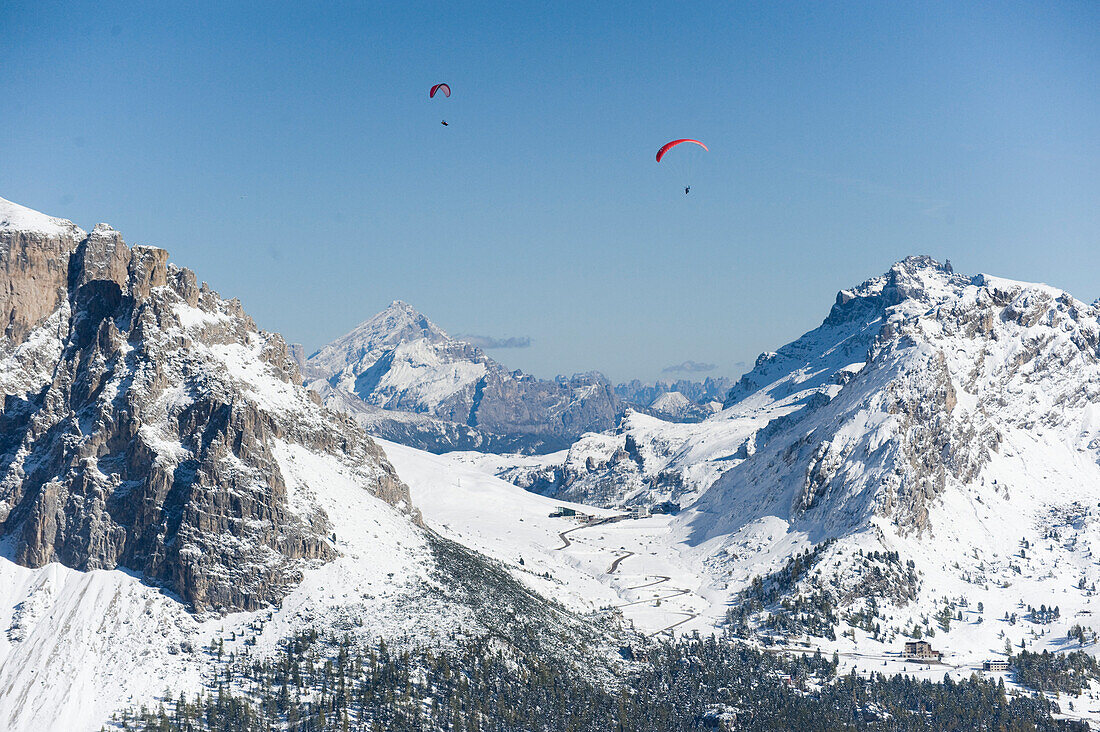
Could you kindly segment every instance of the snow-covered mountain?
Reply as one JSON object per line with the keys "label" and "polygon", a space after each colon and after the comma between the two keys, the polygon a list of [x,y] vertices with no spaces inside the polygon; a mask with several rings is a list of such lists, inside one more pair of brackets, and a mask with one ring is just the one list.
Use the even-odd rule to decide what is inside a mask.
{"label": "snow-covered mountain", "polygon": [[[730,409],[742,411],[793,402],[804,404],[799,411],[755,434],[746,451],[752,457],[725,475],[703,498],[703,505],[727,508],[733,495],[744,495],[746,484],[771,483],[796,517],[821,509],[837,527],[843,519],[860,526],[870,515],[888,517],[903,533],[934,530],[929,518],[930,506],[947,492],[971,491],[985,479],[1045,499],[1061,500],[1067,489],[1054,486],[1063,481],[1100,489],[1100,423],[1100,311],[1055,288],[980,275],[968,279],[926,258],[911,258],[853,290],[842,292],[817,336],[827,336],[810,350],[805,338],[766,358],[731,392]],[[1059,480],[1020,470],[1015,478],[996,474],[1010,456],[1035,465],[1058,464]],[[838,339],[837,330],[852,334]]]}
{"label": "snow-covered mountain", "polygon": [[[983,275],[965,277],[926,257],[911,257],[855,288],[842,291],[823,325],[773,353],[764,354],[733,390],[723,412],[695,425],[670,425],[638,415],[627,416],[616,433],[586,436],[564,452],[539,458],[477,458],[484,468],[543,493],[606,506],[653,503],[678,496],[686,508],[672,523],[670,541],[717,586],[731,593],[751,590],[753,577],[763,576],[752,621],[776,627],[810,628],[806,607],[778,606],[778,598],[811,597],[834,614],[829,633],[845,614],[880,641],[920,624],[964,596],[1004,613],[1024,604],[1070,604],[1088,617],[1097,569],[1093,554],[1100,540],[1100,309],[1055,288]],[[1010,630],[992,626],[951,637],[993,650],[1004,640],[986,632]],[[791,571],[792,556],[817,547]]]}
{"label": "snow-covered mountain", "polygon": [[[352,419],[323,407],[302,380],[281,336],[259,330],[237,301],[222,298],[155,247],[125,245],[120,234],[102,223],[90,232],[0,199],[0,378],[5,394],[0,420],[0,649],[0,728],[7,730],[97,729],[120,707],[154,703],[167,686],[189,693],[202,687],[222,657],[209,648],[273,650],[288,636],[307,630],[356,634],[363,639],[445,644],[447,638],[518,633],[530,638],[591,635],[591,626],[533,590],[551,588],[549,565],[532,557],[532,571],[511,570],[424,527],[408,490],[378,445]],[[548,651],[564,660],[578,658],[570,643],[555,643]]]}
{"label": "snow-covered mountain", "polygon": [[605,430],[613,426],[621,410],[612,388],[600,374],[592,373],[547,381],[505,368],[485,354],[478,346],[453,338],[407,304],[396,300],[386,309],[309,357],[304,367],[313,387],[329,405],[349,411],[373,434],[434,451],[457,449],[544,452],[562,448],[585,432]]}
{"label": "snow-covered mountain", "polygon": [[[925,258],[911,258],[853,290],[841,292],[822,328],[759,362],[731,394],[730,410],[760,409],[775,404],[803,403],[799,411],[755,434],[746,451],[752,456],[729,472],[701,499],[700,510],[723,514],[739,524],[746,518],[735,510],[748,485],[767,485],[769,500],[782,502],[792,520],[815,514],[836,530],[861,526],[873,517],[888,518],[898,532],[919,534],[937,530],[929,511],[948,497],[971,494],[976,501],[1014,493],[1046,503],[1066,501],[1078,487],[1100,491],[1098,420],[1100,413],[1100,311],[1055,288],[980,275],[967,279]],[[717,517],[710,529],[721,533],[730,527]],[[1050,466],[1048,474],[1036,475],[1038,465]]]}
{"label": "snow-covered mountain", "polygon": [[350,332],[326,345],[307,359],[308,366],[314,373],[323,375],[335,385],[354,393],[356,377],[373,367],[385,353],[403,344],[423,341],[429,344],[445,343],[451,340],[445,332],[423,315],[402,301],[393,301],[389,307],[359,325]]}
{"label": "snow-covered mountain", "polygon": [[295,385],[300,378],[280,336],[260,332],[235,300],[226,300],[197,282],[193,272],[168,264],[165,250],[141,246],[129,248],[116,231],[101,223],[88,235],[71,224],[47,218],[5,201],[0,202],[0,268],[7,285],[0,293],[7,324],[0,346],[0,374],[6,398],[0,423],[0,533],[9,538],[13,559],[32,568],[56,561],[81,570],[124,567],[167,586],[196,608],[254,609],[279,600],[298,579],[303,564],[335,558],[326,515],[294,500],[275,457],[281,446],[294,445],[351,465],[364,488],[390,503],[411,510],[408,494],[378,448],[346,419],[321,409],[309,392]]}

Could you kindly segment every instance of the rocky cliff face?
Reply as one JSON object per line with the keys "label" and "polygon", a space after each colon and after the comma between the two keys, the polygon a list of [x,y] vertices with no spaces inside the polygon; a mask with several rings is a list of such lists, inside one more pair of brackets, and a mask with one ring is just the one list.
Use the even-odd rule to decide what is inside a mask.
{"label": "rocky cliff face", "polygon": [[[927,257],[910,257],[857,287],[841,291],[823,324],[775,352],[765,353],[731,391],[725,410],[696,425],[672,425],[634,416],[622,421],[618,435],[590,435],[576,442],[565,456],[495,468],[499,475],[526,488],[572,500],[610,507],[671,499],[699,503],[686,515],[693,543],[756,531],[758,523],[784,526],[783,536],[810,536],[814,542],[858,532],[884,520],[900,535],[919,537],[945,529],[936,507],[994,483],[997,495],[1062,496],[1067,485],[1100,486],[1100,388],[1099,309],[1052,287],[979,275],[968,278]],[[1005,468],[1019,461],[1044,469]]]}
{"label": "rocky cliff face", "polygon": [[273,451],[282,443],[340,458],[364,489],[412,513],[411,500],[380,449],[352,421],[323,409],[315,395],[300,387],[301,377],[280,336],[259,331],[236,300],[226,300],[196,280],[193,272],[169,264],[164,249],[127,246],[115,230],[101,223],[88,235],[68,222],[51,219],[0,199],[0,314],[6,327],[0,343],[0,379],[5,393],[0,422],[0,534],[8,538],[14,560],[32,567],[55,561],[80,570],[124,567],[168,588],[197,610],[255,609],[277,601],[296,583],[304,566],[336,556],[326,514],[290,494]]}
{"label": "rocky cliff face", "polygon": [[[476,346],[453,338],[408,305],[399,301],[343,337],[329,344],[308,359],[305,371],[328,404],[350,410],[374,434],[433,451],[456,449],[511,450],[546,452],[563,448],[586,431],[601,431],[613,427],[622,410],[611,386],[600,374],[584,374],[548,381],[505,369]],[[424,416],[428,419],[385,420],[370,408]],[[367,406],[359,409],[348,397]]]}
{"label": "rocky cliff face", "polygon": [[1100,351],[1097,346],[1099,311],[1054,288],[986,276],[965,277],[926,257],[911,257],[853,290],[842,291],[824,325],[774,354],[765,354],[730,394],[729,412],[774,406],[795,407],[750,437],[743,453],[746,460],[725,474],[703,500],[708,507],[754,495],[754,513],[773,511],[795,523],[813,518],[835,527],[858,527],[873,515],[889,518],[899,531],[919,533],[931,528],[929,517],[934,501],[951,486],[961,488],[976,483],[998,453],[1006,434],[1042,428],[1078,450],[1092,450],[1092,408],[1100,394]]}
{"label": "rocky cliff face", "polygon": [[[711,441],[741,418],[756,414],[764,421],[731,456],[729,467],[679,520],[679,531],[713,573],[734,586],[749,588],[755,574],[786,600],[743,622],[767,622],[766,613],[786,614],[792,598],[815,597],[817,605],[875,619],[864,625],[878,642],[889,642],[942,607],[946,596],[961,597],[983,591],[986,605],[1016,606],[1034,582],[1047,582],[1044,598],[1079,593],[1092,582],[1100,470],[1100,310],[1056,288],[983,275],[965,277],[926,257],[910,257],[854,289],[842,291],[824,324],[776,352],[763,355],[733,391],[725,411],[706,423]],[[795,554],[816,546],[800,581],[781,576]],[[791,628],[821,635],[796,618]],[[1045,539],[1038,559],[1030,548]]]}

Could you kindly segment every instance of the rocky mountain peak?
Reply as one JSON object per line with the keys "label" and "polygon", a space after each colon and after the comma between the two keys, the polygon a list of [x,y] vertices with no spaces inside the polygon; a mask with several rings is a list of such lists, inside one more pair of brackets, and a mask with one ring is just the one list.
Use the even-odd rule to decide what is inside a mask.
{"label": "rocky mountain peak", "polygon": [[99,223],[93,230],[76,248],[70,271],[70,289],[77,289],[91,282],[111,282],[118,286],[119,294],[141,299],[149,297],[153,288],[166,286],[168,273],[168,251],[148,246],[127,247],[120,233],[107,224]]}
{"label": "rocky mountain peak", "polygon": [[911,301],[916,304],[927,305],[957,296],[970,282],[970,278],[955,273],[949,262],[941,263],[926,254],[907,257],[896,263],[884,274],[870,279],[852,289],[841,290],[837,295],[835,303],[825,323],[835,323],[877,317],[885,313],[886,309]]}
{"label": "rocky mountain peak", "polygon": [[301,387],[298,371],[281,336],[260,331],[237,300],[227,300],[198,282],[191,271],[169,264],[166,250],[147,246],[128,247],[118,232],[101,223],[88,234],[37,213],[10,206],[0,233],[0,305],[8,323],[0,343],[0,375],[6,396],[0,414],[0,538],[9,538],[14,560],[33,568],[54,561],[80,570],[125,567],[167,587],[196,610],[248,610],[276,602],[296,584],[304,566],[336,557],[327,515],[286,482],[284,456],[293,451],[338,465],[362,489],[412,514],[410,497],[378,447],[352,421],[319,407],[317,396]]}
{"label": "rocky mountain peak", "polygon": [[310,376],[317,378],[328,378],[350,367],[354,370],[364,370],[380,358],[384,352],[401,344],[422,340],[432,343],[439,343],[451,340],[447,333],[407,303],[395,299],[387,308],[355,327],[352,331],[328,344],[308,358]]}
{"label": "rocky mountain peak", "polygon": [[[926,257],[903,259],[882,276],[842,292],[824,324],[764,359],[731,393],[731,413],[777,404],[794,409],[755,433],[744,463],[727,473],[705,501],[731,500],[749,485],[772,485],[777,503],[771,507],[794,522],[827,522],[836,529],[862,526],[873,513],[891,519],[902,533],[930,529],[937,501],[949,491],[960,493],[988,479],[1032,494],[1037,487],[1017,477],[1028,473],[1013,462],[1042,461],[1069,448],[1075,455],[1060,468],[1082,482],[1095,481],[1097,440],[1093,406],[1100,396],[1100,312],[1056,288],[984,275],[966,278]],[[780,461],[788,467],[779,478],[771,477]],[[1078,461],[1080,452],[1094,455]]]}
{"label": "rocky mountain peak", "polygon": [[367,331],[380,337],[387,337],[393,339],[401,335],[403,340],[409,340],[409,334],[417,333],[422,337],[432,340],[444,339],[448,337],[446,333],[421,313],[404,301],[394,299],[388,307],[361,325]]}

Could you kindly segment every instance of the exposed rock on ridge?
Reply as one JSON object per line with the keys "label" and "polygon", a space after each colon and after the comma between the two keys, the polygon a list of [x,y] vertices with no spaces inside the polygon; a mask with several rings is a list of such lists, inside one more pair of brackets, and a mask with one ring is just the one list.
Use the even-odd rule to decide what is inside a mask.
{"label": "exposed rock on ridge", "polygon": [[[951,485],[960,490],[979,481],[1008,432],[1030,436],[1040,427],[1065,436],[1064,444],[1081,451],[1097,449],[1092,442],[1093,406],[1100,397],[1099,311],[1054,288],[982,275],[966,278],[927,257],[910,257],[855,289],[841,292],[823,325],[774,354],[765,354],[732,392],[729,412],[772,403],[800,403],[802,407],[772,422],[752,438],[744,461],[727,472],[701,500],[701,511],[720,511],[737,522],[770,514],[833,536],[864,526],[871,516],[887,517],[902,534],[929,530],[932,505]],[[862,348],[863,362],[836,369],[849,358],[835,358],[841,347],[854,356]],[[750,495],[754,506],[743,505]]]}
{"label": "exposed rock on ridge", "polygon": [[331,560],[335,555],[326,514],[290,496],[272,449],[281,441],[336,456],[353,469],[363,488],[412,513],[411,500],[379,448],[351,421],[320,408],[315,395],[298,386],[301,377],[280,336],[259,331],[236,300],[224,300],[187,270],[168,264],[166,251],[146,246],[127,247],[118,232],[101,223],[88,235],[70,224],[35,228],[35,214],[0,198],[0,298],[6,331],[0,342],[0,375],[6,395],[0,419],[0,534],[11,537],[15,561],[34,567],[53,561],[82,570],[125,567],[166,586],[196,609],[254,609],[279,600],[298,580],[303,562]]}

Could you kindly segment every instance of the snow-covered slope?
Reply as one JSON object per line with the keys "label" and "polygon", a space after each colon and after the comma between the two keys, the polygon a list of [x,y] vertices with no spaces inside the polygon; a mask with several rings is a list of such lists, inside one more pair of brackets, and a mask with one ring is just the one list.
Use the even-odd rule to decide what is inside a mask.
{"label": "snow-covered slope", "polygon": [[[455,544],[422,526],[407,490],[380,449],[351,419],[322,407],[316,394],[305,388],[280,336],[258,330],[237,301],[222,298],[154,247],[128,247],[116,231],[101,223],[91,233],[0,201],[0,310],[7,326],[0,341],[0,381],[5,397],[0,417],[0,662],[0,730],[97,729],[119,708],[155,703],[166,686],[188,692],[208,683],[221,658],[245,646],[263,654],[291,634],[314,629],[397,643],[446,643],[447,638],[487,634],[517,620],[548,636],[590,632],[580,620],[518,583],[501,564]],[[574,658],[570,643],[557,642],[563,662]]]}
{"label": "snow-covered slope", "polygon": [[67,237],[79,240],[86,235],[84,231],[68,220],[49,216],[7,200],[0,197],[0,232],[17,233],[29,236],[52,237]]}
{"label": "snow-covered slope", "polygon": [[[705,574],[669,540],[671,517],[666,515],[637,519],[620,511],[601,509],[539,496],[486,473],[478,454],[455,452],[444,455],[433,455],[400,445],[383,443],[398,472],[409,482],[414,501],[422,508],[426,522],[447,536],[502,562],[522,581],[536,591],[579,612],[598,610],[603,614],[620,615],[648,635],[674,628],[691,629],[712,628],[715,620],[706,616],[709,609],[721,607],[721,594],[710,589]],[[592,520],[557,515],[562,507],[590,515]]]}
{"label": "snow-covered slope", "polygon": [[[312,385],[331,406],[345,409],[373,434],[438,451],[460,449],[545,451],[562,448],[586,430],[602,430],[613,426],[620,408],[611,386],[598,374],[580,374],[551,381],[539,380],[518,371],[509,371],[486,355],[479,347],[450,337],[420,313],[397,300],[390,307],[314,354],[306,361],[306,373],[314,379]],[[372,408],[423,415],[428,419],[404,420],[401,425],[379,418]],[[358,408],[356,399],[368,408]]]}
{"label": "snow-covered slope", "polygon": [[[32,570],[0,558],[0,668],[0,729],[16,732],[47,730],[98,730],[118,709],[159,703],[164,688],[190,693],[207,687],[221,659],[246,649],[258,655],[275,652],[281,639],[309,630],[349,634],[369,642],[382,638],[397,648],[406,643],[446,645],[448,638],[477,636],[488,631],[514,595],[498,584],[501,565],[450,545],[361,487],[356,471],[341,460],[279,440],[273,452],[287,484],[291,505],[323,510],[329,517],[336,559],[304,569],[301,580],[275,608],[224,615],[193,615],[176,599],[122,571],[79,572],[54,563]],[[545,566],[522,540],[506,551],[498,544],[485,544],[523,580],[536,587],[557,588],[563,580],[546,580],[516,564],[521,549],[532,568]],[[550,633],[570,632],[572,619],[531,594],[523,607]],[[547,592],[580,610],[593,605],[601,590],[599,583],[569,574],[571,592]],[[472,599],[460,587],[474,582],[480,597]],[[403,461],[403,468],[422,486],[422,475]],[[447,516],[433,499],[433,523]],[[561,575],[567,564],[545,565]],[[439,458],[422,452],[421,463]],[[445,489],[449,475],[434,484]]]}
{"label": "snow-covered slope", "polygon": [[[679,495],[685,510],[671,522],[665,542],[706,578],[702,585],[730,600],[744,592],[746,613],[735,622],[801,633],[837,635],[834,646],[883,660],[916,625],[933,632],[961,664],[1003,652],[1004,640],[1058,649],[1070,625],[1093,618],[1096,544],[1100,539],[1100,310],[1055,288],[983,275],[964,277],[926,257],[912,257],[854,289],[842,291],[824,324],[776,352],[765,354],[732,391],[724,411],[697,425],[671,425],[637,415],[628,416],[615,434],[587,435],[566,451],[538,458],[472,457],[481,468],[548,494],[607,506],[650,503]],[[1027,605],[1061,606],[1061,618],[1051,624],[996,620],[1006,613],[1023,616]],[[964,619],[938,624],[945,607]],[[818,551],[791,565],[793,556],[816,547]],[[857,640],[838,637],[850,630]]]}
{"label": "snow-covered slope", "polygon": [[[218,655],[210,647],[221,639],[227,655],[246,641],[273,649],[278,639],[300,629],[334,625],[369,617],[373,633],[394,638],[461,621],[447,605],[423,586],[433,567],[432,553],[424,535],[408,519],[363,489],[354,471],[335,459],[286,443],[277,444],[276,454],[291,491],[292,502],[323,509],[332,519],[330,527],[336,537],[337,558],[326,564],[305,569],[302,580],[275,609],[225,615],[194,615],[178,600],[124,572],[103,570],[79,572],[53,562],[35,570],[22,567],[7,559],[0,559],[0,624],[7,630],[0,638],[0,728],[7,730],[97,730],[118,708],[155,703],[166,687],[197,692],[209,678]],[[424,614],[407,612],[409,607],[422,607]]]}

